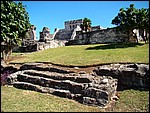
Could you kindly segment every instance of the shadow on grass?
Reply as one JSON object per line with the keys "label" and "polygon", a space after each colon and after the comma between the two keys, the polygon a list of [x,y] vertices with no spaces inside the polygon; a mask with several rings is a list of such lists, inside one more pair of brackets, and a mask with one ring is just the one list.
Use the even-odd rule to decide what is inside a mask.
{"label": "shadow on grass", "polygon": [[93,47],[89,47],[85,49],[88,50],[93,50],[106,49],[111,49],[124,48],[132,47],[141,46],[145,44],[139,43],[111,43],[113,44],[101,45]]}

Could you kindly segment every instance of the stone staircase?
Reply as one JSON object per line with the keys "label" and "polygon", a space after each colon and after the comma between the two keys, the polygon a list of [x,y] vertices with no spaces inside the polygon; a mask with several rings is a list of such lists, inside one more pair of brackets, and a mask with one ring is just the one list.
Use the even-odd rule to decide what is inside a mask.
{"label": "stone staircase", "polygon": [[73,31],[74,30],[61,29],[55,34],[55,35],[54,39],[57,40],[65,40],[69,41],[71,38]]}
{"label": "stone staircase", "polygon": [[14,87],[23,89],[37,91],[39,92],[52,94],[58,96],[67,98],[72,99],[84,104],[96,106],[103,107],[107,106],[111,100],[111,98],[115,95],[117,87],[117,79],[115,79],[109,76],[97,76],[93,74],[83,73],[74,73],[73,71],[58,69],[60,68],[55,68],[51,66],[46,66],[40,63],[28,63],[20,67],[20,70],[10,75],[7,79],[7,81],[9,85],[13,85]]}

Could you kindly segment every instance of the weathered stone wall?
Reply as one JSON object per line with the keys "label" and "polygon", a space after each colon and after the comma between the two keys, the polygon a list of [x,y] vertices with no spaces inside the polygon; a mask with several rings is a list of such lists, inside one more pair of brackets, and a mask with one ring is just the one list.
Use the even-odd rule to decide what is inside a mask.
{"label": "weathered stone wall", "polygon": [[37,51],[37,49],[38,45],[36,40],[25,40],[22,42],[22,46],[18,47],[18,51],[25,52],[30,52]]}
{"label": "weathered stone wall", "polygon": [[114,78],[118,79],[118,86],[122,87],[123,89],[125,88],[142,89],[149,89],[149,64],[110,64],[112,65],[107,65],[99,66],[97,69],[93,70],[94,73],[99,76],[110,76]]}
{"label": "weathered stone wall", "polygon": [[38,42],[38,45],[37,50],[43,50],[51,48],[55,48],[65,46],[65,41],[52,40],[46,43],[44,42]]}
{"label": "weathered stone wall", "polygon": [[51,48],[55,48],[65,46],[66,41],[55,40],[51,40],[51,41],[44,43],[46,42],[38,42],[34,40],[26,40],[28,41],[23,41],[23,42],[22,46],[18,47],[16,47],[12,50],[15,52],[32,52],[41,50],[45,50]]}
{"label": "weathered stone wall", "polygon": [[101,30],[103,29],[99,26],[92,26],[91,31],[94,31]]}
{"label": "weathered stone wall", "polygon": [[122,33],[123,32],[118,31],[114,28],[107,28],[109,29],[105,29],[93,31],[86,33],[78,32],[76,36],[74,41],[73,42],[77,44],[86,44],[101,43],[113,43],[122,42],[126,42],[128,41],[128,37],[127,35]]}

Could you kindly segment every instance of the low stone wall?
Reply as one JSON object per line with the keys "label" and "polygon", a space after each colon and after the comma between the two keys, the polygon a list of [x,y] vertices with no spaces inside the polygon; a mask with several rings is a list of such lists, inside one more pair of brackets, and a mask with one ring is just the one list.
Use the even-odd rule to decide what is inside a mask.
{"label": "low stone wall", "polygon": [[65,46],[65,41],[52,40],[46,43],[44,42],[38,42],[38,45],[37,50],[43,50],[51,48],[55,48]]}
{"label": "low stone wall", "polygon": [[31,40],[27,41],[24,41],[22,46],[18,47],[16,47],[12,50],[15,52],[32,52],[41,50],[45,50],[51,48],[55,48],[65,46],[66,41],[53,40],[46,42],[39,42]]}

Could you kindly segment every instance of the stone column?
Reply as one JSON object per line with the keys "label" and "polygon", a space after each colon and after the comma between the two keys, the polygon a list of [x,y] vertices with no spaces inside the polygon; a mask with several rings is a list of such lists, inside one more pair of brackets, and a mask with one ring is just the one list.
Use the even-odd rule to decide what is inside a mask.
{"label": "stone column", "polygon": [[36,28],[33,24],[31,27],[31,31],[30,36],[31,40],[36,40],[36,31],[35,33]]}

